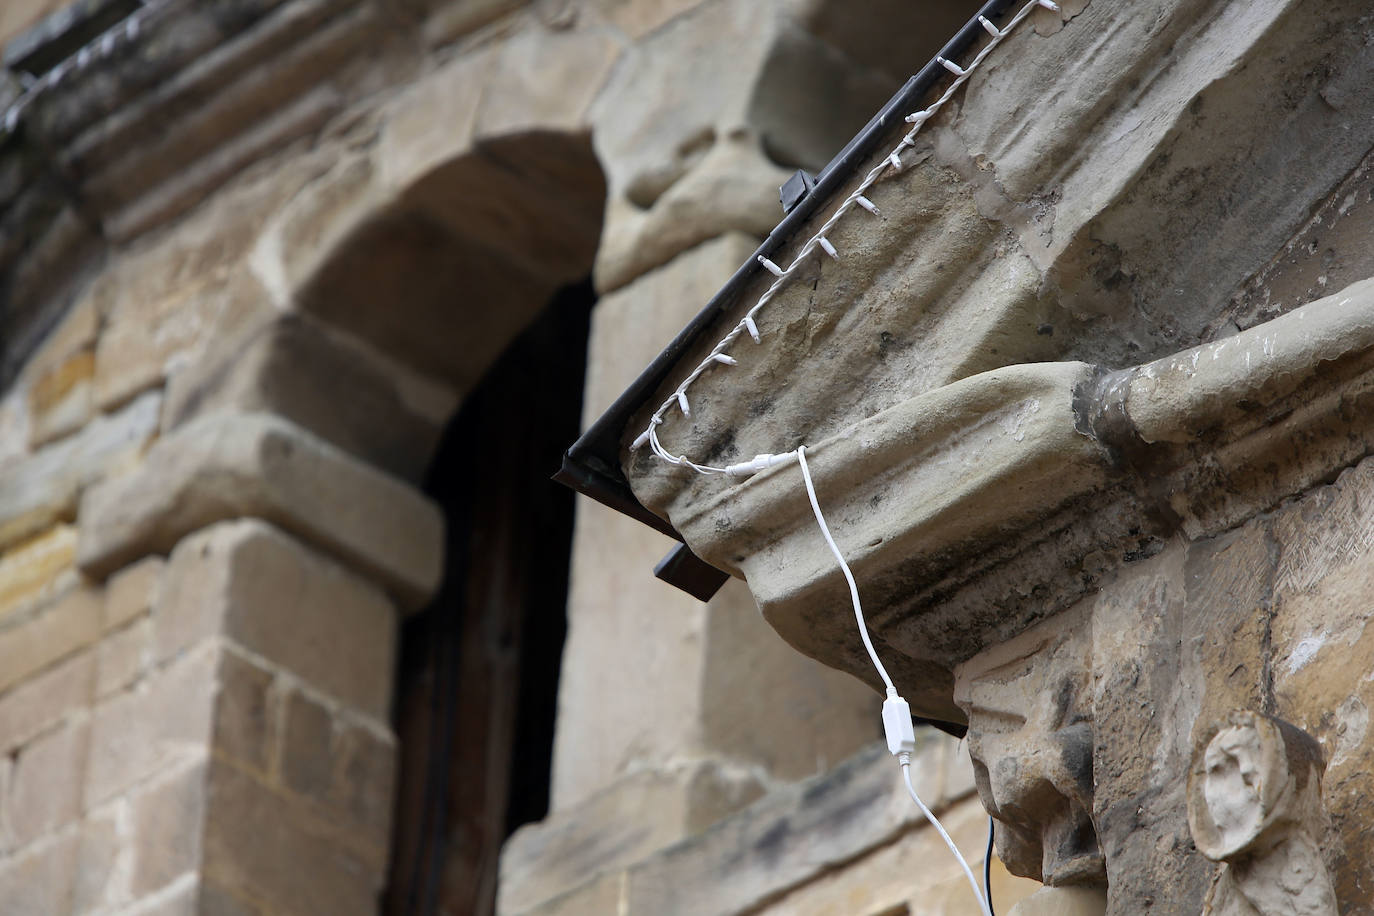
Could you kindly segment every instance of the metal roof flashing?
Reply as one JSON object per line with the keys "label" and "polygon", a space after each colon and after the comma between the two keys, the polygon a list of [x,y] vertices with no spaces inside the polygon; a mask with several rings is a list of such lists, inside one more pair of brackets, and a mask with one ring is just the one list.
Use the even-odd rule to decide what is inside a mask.
{"label": "metal roof flashing", "polygon": [[[747,283],[762,269],[758,257],[769,257],[791,239],[821,205],[834,197],[887,135],[949,73],[934,58],[906,82],[815,178],[800,172],[780,189],[785,216],[756,250],[688,324],[566,452],[561,467],[553,479],[682,542],[682,537],[671,525],[641,504],[632,492],[619,462],[627,422],[654,394],[686,352],[727,311],[734,306]],[[708,600],[730,576],[694,556],[681,542],[655,569],[656,576],[702,600]],[[978,16],[997,22],[1014,0],[989,0],[945,45],[938,56],[950,60],[959,58],[984,32]]]}

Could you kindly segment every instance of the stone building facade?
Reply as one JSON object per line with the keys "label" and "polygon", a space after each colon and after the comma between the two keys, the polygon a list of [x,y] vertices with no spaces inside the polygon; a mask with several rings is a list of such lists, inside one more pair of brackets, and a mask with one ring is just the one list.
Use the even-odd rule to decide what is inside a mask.
{"label": "stone building facade", "polygon": [[[0,557],[0,898],[13,913],[951,914],[975,911],[963,877],[909,801],[879,739],[873,677],[790,467],[730,487],[686,478],[631,449],[647,400],[603,466],[733,581],[704,603],[649,575],[673,540],[590,500],[560,516],[531,494],[580,427],[591,425],[778,225],[778,188],[799,167],[818,171],[979,5],[825,0],[21,0],[0,11]],[[1263,847],[1318,857],[1344,913],[1368,906],[1365,608],[1368,292],[1370,22],[1361,5],[1158,0],[1124,6],[1079,0],[1033,14],[932,122],[873,200],[881,214],[831,233],[844,257],[776,297],[762,348],[734,374],[702,376],[691,424],[664,424],[675,449],[726,459],[814,444],[817,482],[867,595],[874,633],[918,714],[970,729],[967,743],[931,731],[917,751],[918,785],[976,864],[989,809],[1002,823],[994,899],[1023,912],[1177,912],[1247,905],[1257,841],[1232,844],[1203,767],[1188,809],[1193,760],[1255,745],[1276,785],[1324,802],[1324,816],[1299,824],[1281,798],[1261,797]],[[772,277],[760,273],[685,354],[671,387]],[[775,243],[782,264],[807,232]]]}

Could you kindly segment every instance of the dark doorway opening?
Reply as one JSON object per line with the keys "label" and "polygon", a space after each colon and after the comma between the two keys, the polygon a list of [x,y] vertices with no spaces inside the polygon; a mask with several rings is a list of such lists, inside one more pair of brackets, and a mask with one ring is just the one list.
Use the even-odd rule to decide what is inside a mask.
{"label": "dark doorway opening", "polygon": [[566,627],[566,602],[573,519],[573,493],[551,482],[565,446],[578,435],[590,313],[596,296],[589,281],[563,289],[471,392],[446,430],[428,477],[426,491],[443,506],[448,527],[445,580],[429,608],[405,622],[402,633],[394,716],[400,747],[391,871],[383,905],[390,916],[486,916],[494,911],[500,845],[519,825],[545,817],[548,807],[558,675]]}

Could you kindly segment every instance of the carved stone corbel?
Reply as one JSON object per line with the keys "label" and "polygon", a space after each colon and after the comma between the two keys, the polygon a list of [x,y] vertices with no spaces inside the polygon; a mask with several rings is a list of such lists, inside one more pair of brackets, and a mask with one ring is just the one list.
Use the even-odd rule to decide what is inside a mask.
{"label": "carved stone corbel", "polygon": [[998,822],[997,853],[1010,872],[1056,887],[1106,888],[1105,863],[1091,815],[1093,808],[1093,731],[1091,685],[1091,624],[1084,614],[1070,613],[1053,618],[1012,640],[982,652],[956,669],[954,697],[969,719],[968,739],[978,790],[985,807]]}
{"label": "carved stone corbel", "polygon": [[1338,907],[1333,886],[1317,844],[1327,818],[1321,802],[1320,782],[1324,767],[1320,747],[1312,736],[1284,721],[1238,709],[1195,751],[1188,782],[1188,820],[1194,843],[1205,856],[1222,864],[1214,878],[1202,911],[1207,916],[1338,916]]}

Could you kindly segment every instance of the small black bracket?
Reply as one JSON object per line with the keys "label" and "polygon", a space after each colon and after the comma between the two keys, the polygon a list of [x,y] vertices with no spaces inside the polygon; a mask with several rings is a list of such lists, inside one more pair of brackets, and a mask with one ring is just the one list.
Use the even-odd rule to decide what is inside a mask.
{"label": "small black bracket", "polygon": [[655,577],[684,591],[701,601],[709,601],[729,578],[728,574],[708,564],[696,556],[685,544],[679,543],[659,562],[654,571]]}
{"label": "small black bracket", "polygon": [[797,170],[780,188],[780,199],[784,214],[788,213],[793,209],[809,194],[813,191],[816,185],[816,176],[804,170]]}

